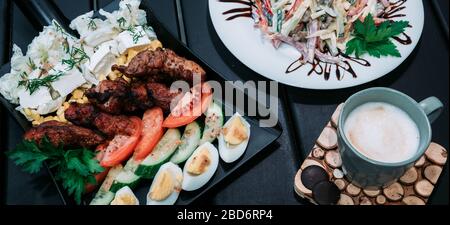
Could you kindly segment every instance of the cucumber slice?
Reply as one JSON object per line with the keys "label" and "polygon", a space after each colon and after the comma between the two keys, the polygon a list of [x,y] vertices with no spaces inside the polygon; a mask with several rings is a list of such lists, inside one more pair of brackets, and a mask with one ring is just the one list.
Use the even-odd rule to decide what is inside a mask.
{"label": "cucumber slice", "polygon": [[181,135],[179,130],[175,128],[176,129],[168,129],[156,146],[154,150],[145,158],[137,168],[135,172],[135,175],[150,179],[154,177],[158,170],[161,165],[168,161],[173,154],[177,148],[181,141],[180,142]]}
{"label": "cucumber slice", "polygon": [[209,107],[206,112],[205,126],[202,137],[199,144],[200,145],[206,142],[208,142],[212,143],[219,135],[224,122],[224,117],[222,109],[217,103],[213,102]]}
{"label": "cucumber slice", "polygon": [[90,203],[90,205],[109,205],[112,201],[114,199],[115,195],[113,192],[109,191],[99,190],[96,194],[94,198]]}
{"label": "cucumber slice", "polygon": [[110,191],[114,193],[118,190],[125,186],[129,186],[131,188],[135,187],[138,183],[140,179],[140,177],[134,174],[136,170],[139,165],[138,161],[137,163],[133,158],[130,158],[123,169],[116,177],[111,187]]}
{"label": "cucumber slice", "polygon": [[194,151],[199,145],[201,136],[201,130],[200,125],[196,122],[195,121],[187,125],[181,138],[181,143],[174,154],[171,158],[170,161],[174,163],[174,164],[178,164],[182,163],[188,159]]}
{"label": "cucumber slice", "polygon": [[114,193],[110,191],[110,190],[115,178],[119,175],[119,173],[123,170],[122,165],[119,165],[112,168],[111,168],[102,184],[99,189],[94,198],[90,203],[90,205],[109,205],[112,200],[114,199],[115,195]]}

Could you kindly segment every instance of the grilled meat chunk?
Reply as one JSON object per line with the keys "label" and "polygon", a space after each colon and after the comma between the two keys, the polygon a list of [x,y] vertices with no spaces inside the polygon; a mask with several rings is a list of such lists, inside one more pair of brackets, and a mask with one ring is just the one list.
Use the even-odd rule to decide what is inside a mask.
{"label": "grilled meat chunk", "polygon": [[85,94],[91,103],[95,104],[98,108],[105,112],[112,114],[118,114],[122,113],[123,103],[128,96],[130,89],[128,82],[121,78],[119,78],[113,81],[111,80],[103,80],[95,87],[88,89]]}
{"label": "grilled meat chunk", "polygon": [[24,136],[24,139],[29,140],[33,140],[39,143],[45,137],[49,138],[48,139],[55,147],[61,144],[66,147],[86,147],[88,148],[97,146],[105,141],[104,137],[87,128],[60,122],[56,121],[49,121],[43,123],[36,127],[34,127],[27,131]]}
{"label": "grilled meat chunk", "polygon": [[[69,117],[80,113],[85,114],[89,111],[95,112],[94,106],[98,107],[100,111],[115,115],[121,114],[125,112],[134,112],[138,110],[143,111],[157,105],[161,107],[166,112],[170,112],[170,104],[175,97],[180,93],[176,92],[170,92],[170,88],[164,84],[156,83],[151,79],[148,81],[134,81],[129,85],[124,79],[120,78],[113,81],[107,80],[101,81],[98,86],[87,90],[86,95],[93,106],[90,106],[85,109],[77,108],[71,109],[81,110],[83,111],[76,112],[66,111]],[[83,117],[78,119],[70,119],[70,121],[76,121],[73,123],[85,126],[90,126],[87,124],[92,124],[92,118],[88,117]]]}
{"label": "grilled meat chunk", "polygon": [[151,77],[160,76],[161,73],[166,74],[172,78],[172,80],[183,80],[192,84],[195,76],[199,78],[198,82],[202,82],[206,80],[206,73],[200,65],[192,61],[179,56],[176,53],[169,49],[160,49],[153,51],[146,50],[139,53],[133,58],[127,66],[112,65],[112,69],[117,70],[129,77],[141,77],[146,76]]}
{"label": "grilled meat chunk", "polygon": [[147,90],[151,95],[152,98],[157,106],[161,107],[165,113],[170,113],[170,110],[171,102],[176,100],[177,96],[182,92],[171,92],[169,87],[163,84],[158,83],[148,82],[146,85]]}
{"label": "grilled meat chunk", "polygon": [[95,119],[98,115],[100,113],[98,109],[94,105],[90,104],[81,104],[73,102],[74,103],[71,103],[69,107],[65,110],[64,115],[66,119],[76,125],[87,127],[95,127],[94,123]]}
{"label": "grilled meat chunk", "polygon": [[151,93],[149,93],[146,87],[145,83],[137,81],[138,82],[133,82],[131,85],[130,92],[128,97],[129,101],[124,105],[125,109],[125,111],[129,112],[133,112],[137,110],[145,110],[150,108],[154,106],[153,100],[151,97]]}
{"label": "grilled meat chunk", "polygon": [[133,133],[134,129],[132,121],[127,116],[123,115],[112,115],[105,113],[101,113],[95,118],[94,123],[98,130],[110,137],[112,137],[118,134],[129,135]]}
{"label": "grilled meat chunk", "polygon": [[94,127],[109,137],[112,137],[118,134],[130,135],[133,131],[132,123],[128,117],[124,115],[113,115],[96,110],[92,104],[88,104],[72,103],[69,108],[65,110],[65,118],[69,121],[73,123],[81,126],[90,127]]}

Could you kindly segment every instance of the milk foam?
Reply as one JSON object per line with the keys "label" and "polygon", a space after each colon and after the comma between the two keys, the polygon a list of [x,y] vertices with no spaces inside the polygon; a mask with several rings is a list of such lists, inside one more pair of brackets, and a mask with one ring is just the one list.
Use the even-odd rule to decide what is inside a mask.
{"label": "milk foam", "polygon": [[418,127],[408,114],[399,108],[390,104],[379,102],[370,102],[357,107],[350,113],[345,122],[344,127],[344,131],[347,138],[354,147],[362,154],[371,159],[382,162],[393,163],[407,160],[414,156],[418,149],[420,136]]}

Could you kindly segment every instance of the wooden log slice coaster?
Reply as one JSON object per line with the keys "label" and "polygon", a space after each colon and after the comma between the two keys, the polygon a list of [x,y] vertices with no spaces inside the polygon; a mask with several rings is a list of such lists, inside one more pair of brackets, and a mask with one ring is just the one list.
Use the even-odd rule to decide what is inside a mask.
{"label": "wooden log slice coaster", "polygon": [[361,190],[362,189],[357,186],[351,183],[347,185],[346,190],[347,193],[352,196],[358,196],[360,194]]}
{"label": "wooden log slice coaster", "polygon": [[337,168],[333,170],[333,177],[334,177],[338,179],[340,179],[344,177],[343,171]]}
{"label": "wooden log slice coaster", "polygon": [[[337,128],[339,115],[342,105],[339,105],[339,108],[335,111],[314,145],[310,153],[306,159],[302,164],[294,179],[294,189],[297,194],[315,204],[337,204],[341,205],[362,204],[395,205],[403,204],[410,205],[419,205],[426,204],[443,170],[442,166],[447,162],[447,150],[440,145],[432,142],[424,154],[414,163],[414,167],[407,170],[396,182],[389,186],[378,190],[363,189],[351,183],[345,176],[341,167],[343,162],[340,156],[339,149],[337,145]],[[302,183],[302,172],[308,169],[303,176],[304,181]]]}
{"label": "wooden log slice coaster", "polygon": [[338,151],[334,150],[330,150],[332,151],[327,151],[325,154],[325,162],[330,166],[333,168],[336,168],[341,167],[342,163],[342,160],[340,155]]}
{"label": "wooden log slice coaster", "polygon": [[323,159],[324,155],[325,155],[325,151],[319,147],[315,148],[314,148],[312,152],[312,156],[317,159]]}
{"label": "wooden log slice coaster", "polygon": [[338,105],[336,110],[335,111],[332,115],[331,119],[331,123],[334,127],[338,127],[338,122],[340,114],[341,111],[343,106],[344,106],[344,103],[342,103]]}
{"label": "wooden log slice coaster", "polygon": [[425,178],[429,180],[432,184],[436,184],[442,171],[442,167],[435,165],[430,165],[425,168],[423,173]]}
{"label": "wooden log slice coaster", "polygon": [[372,205],[372,203],[370,199],[367,197],[364,196],[360,197],[359,201],[359,205]]}
{"label": "wooden log slice coaster", "polygon": [[418,159],[420,160],[417,160],[414,166],[416,167],[420,167],[424,166],[424,165],[426,161],[426,159],[424,155],[423,155]]}
{"label": "wooden log slice coaster", "polygon": [[337,204],[340,205],[353,205],[355,204],[352,198],[349,196],[345,194],[342,194],[341,192],[340,197],[340,198]]}
{"label": "wooden log slice coaster", "polygon": [[431,194],[434,188],[433,184],[429,182],[430,181],[423,179],[425,180],[421,180],[414,185],[414,188],[415,192],[421,196],[425,197],[429,197]]}
{"label": "wooden log slice coaster", "polygon": [[408,169],[403,176],[399,179],[401,183],[408,185],[409,185],[415,182],[418,178],[418,173],[416,168],[415,167],[411,167],[413,168]]}
{"label": "wooden log slice coaster", "polygon": [[343,190],[346,188],[346,181],[343,179],[336,179],[334,182],[339,189],[340,190],[342,191]]}
{"label": "wooden log slice coaster", "polygon": [[408,196],[404,198],[403,197],[402,201],[404,204],[409,205],[425,205],[425,202],[420,198],[416,196]]}
{"label": "wooden log slice coaster", "polygon": [[398,201],[402,199],[404,195],[404,190],[400,183],[396,182],[383,189],[383,193],[387,199],[388,199],[391,201]]}
{"label": "wooden log slice coaster", "polygon": [[326,168],[319,162],[313,159],[306,159],[303,163],[301,167],[302,170],[309,166],[315,165],[318,166],[322,167],[324,169]]}
{"label": "wooden log slice coaster", "polygon": [[375,197],[381,193],[381,191],[379,190],[374,190],[364,189],[363,192],[364,194],[370,197]]}
{"label": "wooden log slice coaster", "polygon": [[383,195],[379,195],[375,198],[377,199],[375,200],[377,204],[382,205],[386,203],[386,197]]}
{"label": "wooden log slice coaster", "polygon": [[329,150],[333,149],[337,147],[337,133],[335,129],[333,127],[327,126],[322,132],[317,140],[317,144],[323,148],[327,150]]}
{"label": "wooden log slice coaster", "polygon": [[443,166],[445,163],[447,159],[447,151],[441,146],[435,143],[431,143],[425,153],[426,156],[432,163]]}

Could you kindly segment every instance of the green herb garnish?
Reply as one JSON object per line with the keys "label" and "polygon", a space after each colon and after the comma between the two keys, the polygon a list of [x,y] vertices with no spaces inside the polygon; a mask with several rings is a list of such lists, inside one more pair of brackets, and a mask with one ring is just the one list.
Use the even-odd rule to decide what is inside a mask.
{"label": "green herb garnish", "polygon": [[82,72],[80,66],[80,64],[85,60],[90,58],[84,50],[82,46],[81,47],[81,48],[74,47],[70,50],[69,59],[64,59],[62,60],[62,64],[64,64],[68,65],[67,70],[71,70],[76,67],[80,72]]}
{"label": "green herb garnish", "polygon": [[53,24],[55,27],[57,32],[62,33],[60,34],[65,35],[67,36],[68,34],[64,29],[58,22],[54,21],[53,20]]}
{"label": "green herb garnish", "polygon": [[130,13],[132,13],[131,6],[130,4],[126,4],[126,6],[128,9]]}
{"label": "green herb garnish", "polygon": [[97,26],[94,20],[94,19],[91,18],[88,24],[88,28],[92,30],[96,30],[97,28]]}
{"label": "green herb garnish", "polygon": [[125,27],[126,21],[127,20],[123,17],[119,17],[121,18],[117,19],[117,21],[119,25],[120,29],[121,28]]}
{"label": "green herb garnish", "polygon": [[28,59],[27,66],[32,70],[38,69],[37,68],[36,64],[32,61],[30,57]]}
{"label": "green herb garnish", "polygon": [[360,58],[359,57],[364,54],[367,53],[372,56],[379,58],[382,56],[388,56],[401,57],[400,53],[397,48],[395,44],[390,39],[404,32],[405,28],[409,26],[409,22],[405,21],[385,21],[376,26],[373,18],[371,14],[370,14],[365,18],[364,22],[357,20],[354,24],[354,31],[353,35],[356,36],[348,42],[346,46],[346,54],[349,55],[355,53],[356,57]]}
{"label": "green herb garnish", "polygon": [[140,38],[144,37],[144,34],[140,31],[136,31],[135,27],[131,26],[127,29],[132,35],[133,43],[136,44],[137,44]]}
{"label": "green herb garnish", "polygon": [[27,79],[28,75],[24,72],[23,71],[21,75],[22,79],[18,84],[19,86],[23,86],[32,94],[40,88],[42,87],[46,87],[50,88],[52,82],[53,82],[63,75],[63,71],[59,71],[55,74],[50,74],[42,78]]}
{"label": "green herb garnish", "polygon": [[55,179],[62,182],[63,187],[68,191],[69,195],[73,195],[77,203],[80,204],[82,195],[85,191],[85,185],[88,183],[95,184],[96,182],[94,175],[103,171],[103,169],[95,158],[95,153],[87,148],[71,149],[63,149],[62,145],[56,147],[52,145],[48,139],[45,137],[41,140],[39,145],[34,141],[24,140],[17,145],[15,149],[7,152],[6,153],[10,159],[14,160],[16,165],[21,166],[24,171],[33,174],[39,172],[42,168],[45,161],[49,167],[55,170]]}

